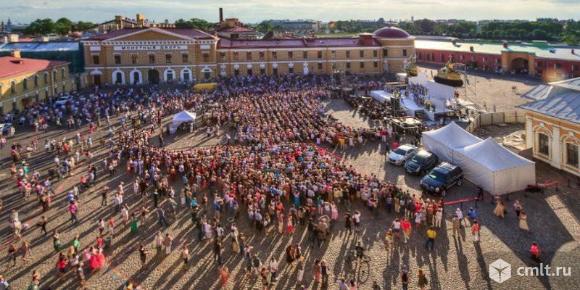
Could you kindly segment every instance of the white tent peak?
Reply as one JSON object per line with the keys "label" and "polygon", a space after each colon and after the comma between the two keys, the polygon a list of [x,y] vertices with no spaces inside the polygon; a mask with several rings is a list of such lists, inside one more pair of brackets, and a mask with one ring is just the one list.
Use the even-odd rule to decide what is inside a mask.
{"label": "white tent peak", "polygon": [[469,157],[475,161],[495,171],[512,168],[524,165],[533,164],[535,163],[522,157],[499,144],[492,138],[490,137],[481,142],[467,146],[459,150],[463,154]]}
{"label": "white tent peak", "polygon": [[452,148],[459,148],[481,142],[483,140],[468,132],[454,122],[452,122],[447,125],[441,128],[431,131],[423,132],[423,136],[427,135],[432,139],[436,139],[440,143]]}

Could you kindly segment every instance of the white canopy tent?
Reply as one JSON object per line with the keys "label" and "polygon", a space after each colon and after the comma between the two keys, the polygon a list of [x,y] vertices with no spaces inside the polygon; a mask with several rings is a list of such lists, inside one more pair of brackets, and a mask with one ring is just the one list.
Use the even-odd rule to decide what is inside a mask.
{"label": "white canopy tent", "polygon": [[382,103],[389,102],[391,101],[392,96],[393,95],[383,90],[374,90],[370,92],[370,96],[375,100]]}
{"label": "white canopy tent", "polygon": [[182,123],[195,122],[196,118],[196,114],[187,111],[183,111],[181,112],[176,114],[173,118],[172,123],[170,127],[170,133],[174,133],[175,131]]}
{"label": "white canopy tent", "polygon": [[464,170],[465,178],[480,186],[485,190],[494,195],[499,195],[519,191],[524,189],[530,184],[535,184],[535,163],[516,154],[500,145],[493,138],[489,138],[481,142],[464,147],[455,151],[453,155],[453,162]]}
{"label": "white canopy tent", "polygon": [[482,141],[481,139],[473,135],[462,128],[454,122],[452,122],[441,128],[431,131],[423,132],[422,137],[422,143],[426,149],[434,153],[443,161],[454,162],[454,150],[462,148],[466,146],[478,143]]}

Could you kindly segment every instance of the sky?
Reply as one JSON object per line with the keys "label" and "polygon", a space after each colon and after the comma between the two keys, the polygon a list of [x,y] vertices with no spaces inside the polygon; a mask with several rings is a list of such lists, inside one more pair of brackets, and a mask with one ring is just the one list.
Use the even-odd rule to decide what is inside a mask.
{"label": "sky", "polygon": [[377,19],[381,17],[394,20],[415,18],[480,20],[485,19],[534,19],[539,18],[580,19],[580,0],[408,0],[404,1],[396,0],[224,0],[25,0],[18,1],[9,0],[0,0],[0,21],[10,18],[16,23],[27,23],[38,18],[53,18],[66,17],[74,21],[79,20],[97,22],[103,22],[114,18],[114,14],[134,18],[136,13],[143,13],[148,19],[160,22],[166,19],[173,21],[180,18],[202,18],[216,23],[218,17],[218,8],[223,6],[225,17],[236,17],[247,23],[256,23],[266,19],[314,19],[323,21],[357,19]]}

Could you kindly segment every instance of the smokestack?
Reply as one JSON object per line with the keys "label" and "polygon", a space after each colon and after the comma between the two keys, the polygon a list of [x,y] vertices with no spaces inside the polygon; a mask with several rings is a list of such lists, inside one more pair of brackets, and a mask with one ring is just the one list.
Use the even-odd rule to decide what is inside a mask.
{"label": "smokestack", "polygon": [[223,15],[223,8],[220,7],[219,10],[219,21],[221,24],[224,20]]}

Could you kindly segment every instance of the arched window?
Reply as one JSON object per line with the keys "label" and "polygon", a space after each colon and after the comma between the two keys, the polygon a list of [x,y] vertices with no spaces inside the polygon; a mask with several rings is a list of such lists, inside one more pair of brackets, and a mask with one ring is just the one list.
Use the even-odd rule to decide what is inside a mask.
{"label": "arched window", "polygon": [[185,70],[183,73],[183,81],[186,82],[190,82],[191,78],[190,77],[190,72],[189,70]]}
{"label": "arched window", "polygon": [[119,71],[115,73],[115,84],[122,84],[123,82],[123,73]]}
{"label": "arched window", "polygon": [[140,84],[141,82],[141,75],[139,71],[134,71],[133,74],[133,84]]}
{"label": "arched window", "polygon": [[548,135],[544,133],[538,133],[538,147],[537,152],[548,157],[550,154],[550,147],[549,142],[550,144],[550,139]]}

